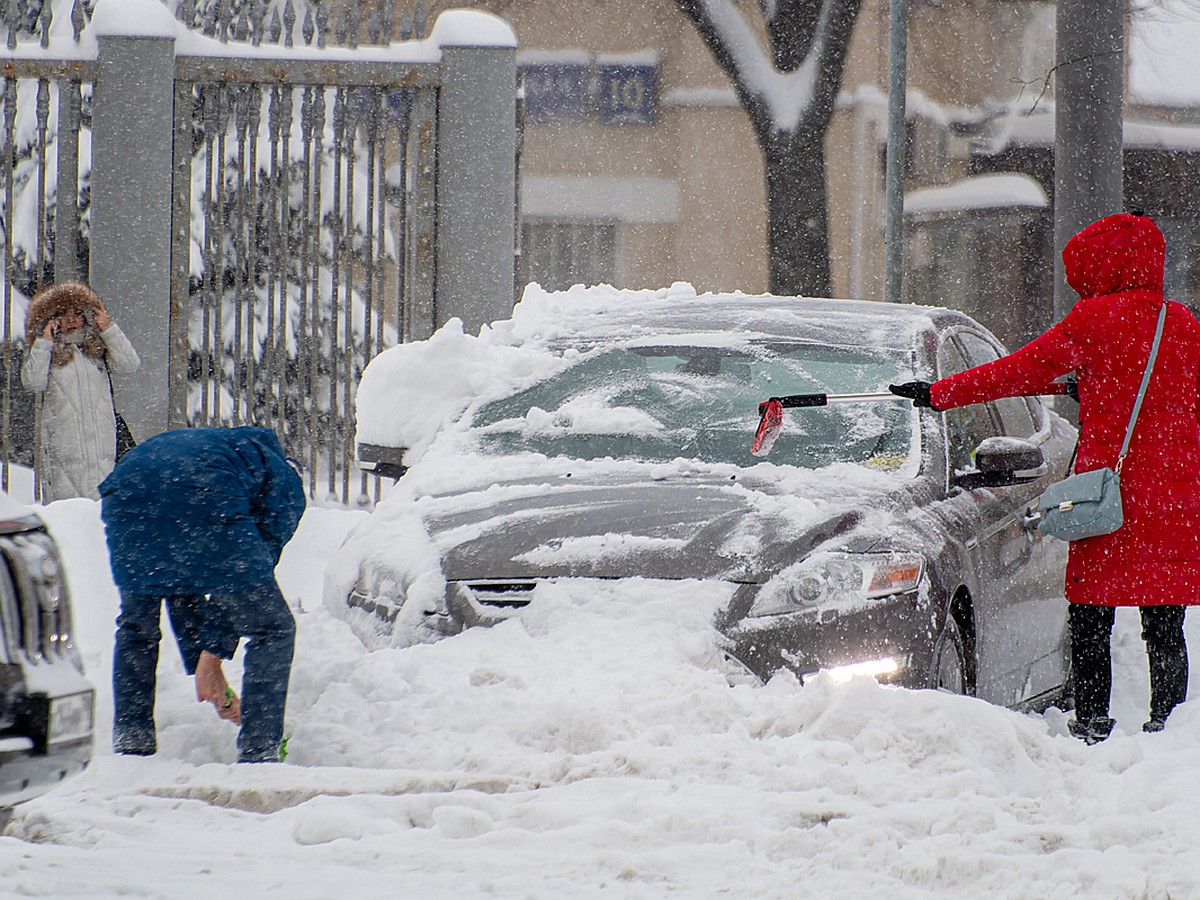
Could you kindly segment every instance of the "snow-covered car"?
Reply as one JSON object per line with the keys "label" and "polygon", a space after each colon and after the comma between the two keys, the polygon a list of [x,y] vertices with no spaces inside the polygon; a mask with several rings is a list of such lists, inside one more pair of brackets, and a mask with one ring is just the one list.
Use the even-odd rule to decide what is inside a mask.
{"label": "snow-covered car", "polygon": [[[725,585],[729,599],[715,621],[727,660],[764,681],[785,668],[804,680],[822,671],[868,672],[888,683],[953,690],[1012,707],[1043,708],[1069,689],[1063,587],[1066,545],[1034,529],[1030,512],[1043,488],[1066,473],[1075,439],[1075,429],[1037,398],[1014,398],[943,413],[919,409],[887,393],[888,384],[942,376],[998,357],[1005,349],[980,323],[949,309],[865,301],[710,295],[680,285],[654,293],[583,287],[551,295],[531,285],[511,317],[471,337],[452,322],[428,340],[395,348],[371,362],[359,387],[359,456],[404,477],[348,538],[327,569],[326,603],[349,617],[361,634],[408,642],[424,630],[448,633],[531,613],[544,582],[566,579],[689,579]],[[838,396],[824,405],[786,410],[781,432],[766,457],[750,454],[763,400],[812,392]]]}
{"label": "snow-covered car", "polygon": [[87,766],[93,753],[94,693],[73,640],[71,603],[56,544],[35,512],[0,491],[0,823],[7,819],[14,805],[39,795]]}

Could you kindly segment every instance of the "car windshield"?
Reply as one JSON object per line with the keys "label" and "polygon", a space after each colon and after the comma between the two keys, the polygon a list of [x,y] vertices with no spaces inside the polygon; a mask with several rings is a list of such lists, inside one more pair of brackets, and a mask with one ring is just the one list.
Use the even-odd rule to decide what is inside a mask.
{"label": "car windshield", "polygon": [[[591,353],[569,368],[514,395],[482,405],[471,423],[485,454],[527,452],[582,459],[610,458],[664,463],[682,457],[709,463],[758,464],[749,451],[759,421],[758,404],[769,397],[814,392],[837,394],[886,391],[887,383],[911,379],[911,365],[899,353],[801,344],[774,344],[737,347],[635,346]],[[896,399],[785,410],[783,431],[770,453],[771,462],[813,468],[844,461],[887,470],[900,468],[914,450],[913,431],[916,420],[910,405]]]}

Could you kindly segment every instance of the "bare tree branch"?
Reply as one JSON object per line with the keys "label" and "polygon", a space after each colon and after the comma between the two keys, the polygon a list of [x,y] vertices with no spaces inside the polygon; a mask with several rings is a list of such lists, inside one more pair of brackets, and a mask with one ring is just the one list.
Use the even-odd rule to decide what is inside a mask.
{"label": "bare tree branch", "polygon": [[[769,117],[764,98],[749,89],[744,72],[747,67],[752,64],[750,60],[739,59],[735,51],[735,45],[744,53],[750,48],[735,44],[730,35],[730,29],[737,27],[726,24],[722,28],[711,9],[714,0],[676,0],[677,7],[691,20],[716,61],[732,81],[740,102],[747,111],[756,130],[761,136],[764,124]],[[736,18],[747,34],[751,30],[738,10],[725,0],[715,0],[724,7],[717,12],[724,12],[727,21]]]}
{"label": "bare tree branch", "polygon": [[[1084,62],[1096,55],[1078,57],[1056,64],[1047,70],[1042,79],[1032,81],[1012,78],[1012,83],[1019,84],[1023,87],[1018,99],[1023,95],[1025,87],[1040,84],[1040,91],[1033,104],[1021,115],[1030,116],[1035,112],[1044,97],[1049,93],[1052,80],[1059,68]],[[1116,55],[1114,51],[1097,55]]]}
{"label": "bare tree branch", "polygon": [[[776,132],[825,128],[832,111],[853,26],[862,0],[760,0],[767,36],[772,45],[769,55],[763,48],[755,32],[732,0],[676,0],[677,7],[691,19],[713,56],[732,81],[742,106],[748,111],[761,143],[775,139]],[[786,92],[789,110],[799,106],[799,115],[789,122],[778,115],[781,97]],[[792,42],[785,46],[779,42],[785,38]]]}

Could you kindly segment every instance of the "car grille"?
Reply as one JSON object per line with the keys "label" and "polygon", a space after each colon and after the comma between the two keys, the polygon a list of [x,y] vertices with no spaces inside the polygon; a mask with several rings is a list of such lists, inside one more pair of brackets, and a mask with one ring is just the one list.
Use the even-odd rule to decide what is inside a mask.
{"label": "car grille", "polygon": [[[448,633],[456,633],[465,626],[488,625],[496,624],[517,613],[531,602],[536,582],[532,580],[509,580],[492,579],[450,582],[445,603],[424,611],[425,624],[434,623],[437,628]],[[389,626],[394,625],[405,599],[389,595],[377,595],[360,585],[354,588],[347,597],[349,607],[361,609],[379,618]]]}
{"label": "car grille", "polygon": [[480,605],[503,609],[518,609],[527,606],[531,601],[536,582],[531,580],[481,580],[462,583],[470,593],[471,597]]}
{"label": "car grille", "polygon": [[33,661],[69,655],[74,652],[71,643],[71,619],[52,541],[47,535],[38,532],[4,535],[0,540],[0,626],[3,636],[0,648],[6,662],[19,662],[22,658]]}
{"label": "car grille", "polygon": [[379,600],[371,596],[361,588],[356,587],[349,595],[347,601],[349,606],[359,608],[377,616],[389,624],[394,621],[400,610],[400,604],[387,599]]}

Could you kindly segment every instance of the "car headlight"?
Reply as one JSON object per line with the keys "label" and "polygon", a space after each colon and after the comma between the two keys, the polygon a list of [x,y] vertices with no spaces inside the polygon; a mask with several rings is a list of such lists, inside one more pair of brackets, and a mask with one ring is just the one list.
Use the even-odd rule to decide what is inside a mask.
{"label": "car headlight", "polygon": [[914,553],[881,553],[875,554],[823,553],[814,555],[780,572],[763,586],[749,612],[752,617],[769,616],[820,608],[852,609],[873,599],[913,591],[919,587],[924,570],[924,558]]}
{"label": "car headlight", "polygon": [[348,605],[364,609],[377,615],[388,622],[394,621],[407,597],[406,581],[388,568],[376,566],[370,567],[364,566],[360,571],[360,575],[347,599]]}
{"label": "car headlight", "polygon": [[22,594],[36,602],[36,609],[30,608],[26,614],[30,616],[28,626],[30,635],[28,649],[31,653],[67,655],[82,672],[82,663],[72,640],[73,627],[70,603],[56,544],[45,532],[32,531],[13,535],[6,542],[10,571]]}
{"label": "car headlight", "polygon": [[33,573],[41,588],[39,600],[48,611],[56,611],[63,600],[63,582],[61,570],[58,560],[49,550],[44,550],[37,571]]}

